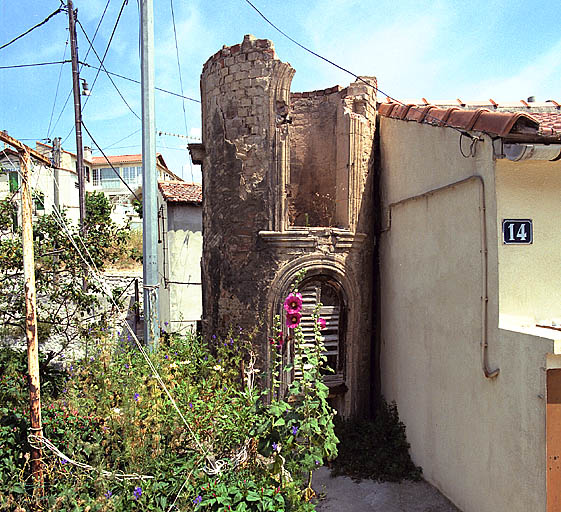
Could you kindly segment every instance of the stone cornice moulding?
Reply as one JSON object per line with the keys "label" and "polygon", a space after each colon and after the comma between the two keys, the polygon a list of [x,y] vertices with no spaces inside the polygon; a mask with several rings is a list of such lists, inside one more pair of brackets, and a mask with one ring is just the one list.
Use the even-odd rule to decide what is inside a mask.
{"label": "stone cornice moulding", "polygon": [[348,230],[337,228],[307,228],[305,229],[293,229],[286,231],[259,231],[259,236],[264,242],[272,247],[283,249],[307,248],[318,249],[322,246],[331,245],[336,252],[340,252],[360,249],[361,245],[368,236],[363,233],[354,233]]}

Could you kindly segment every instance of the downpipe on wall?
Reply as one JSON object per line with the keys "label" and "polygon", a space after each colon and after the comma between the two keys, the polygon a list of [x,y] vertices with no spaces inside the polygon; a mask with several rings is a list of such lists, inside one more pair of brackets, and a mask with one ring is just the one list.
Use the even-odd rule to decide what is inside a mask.
{"label": "downpipe on wall", "polygon": [[423,193],[402,199],[388,205],[389,215],[389,226],[381,232],[388,231],[391,227],[391,212],[392,208],[413,200],[420,199],[475,180],[479,183],[479,190],[480,194],[479,199],[480,223],[481,223],[480,230],[481,237],[480,246],[482,274],[481,291],[481,310],[482,314],[481,337],[481,362],[483,373],[487,379],[495,379],[500,373],[500,368],[490,369],[488,363],[488,247],[486,221],[486,212],[485,189],[484,178],[480,175],[476,174],[471,176],[443,186],[432,189]]}

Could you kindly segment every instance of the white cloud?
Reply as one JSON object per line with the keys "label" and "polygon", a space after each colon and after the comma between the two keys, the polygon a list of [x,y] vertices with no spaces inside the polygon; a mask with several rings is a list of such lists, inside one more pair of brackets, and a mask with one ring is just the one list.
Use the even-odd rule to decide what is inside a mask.
{"label": "white cloud", "polygon": [[[561,38],[556,43],[539,55],[535,56],[532,61],[521,65],[515,73],[510,76],[505,76],[479,82],[470,88],[477,93],[481,98],[492,98],[496,101],[516,101],[534,95],[537,101],[544,101],[548,99],[555,99],[560,101],[559,84],[561,80]],[[552,91],[557,91],[557,97],[550,98]]]}

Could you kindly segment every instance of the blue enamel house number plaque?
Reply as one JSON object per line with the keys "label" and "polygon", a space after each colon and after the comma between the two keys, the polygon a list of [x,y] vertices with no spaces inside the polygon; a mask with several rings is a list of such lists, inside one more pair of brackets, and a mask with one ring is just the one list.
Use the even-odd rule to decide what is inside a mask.
{"label": "blue enamel house number plaque", "polygon": [[503,243],[506,244],[533,244],[533,225],[531,219],[504,219],[502,223]]}

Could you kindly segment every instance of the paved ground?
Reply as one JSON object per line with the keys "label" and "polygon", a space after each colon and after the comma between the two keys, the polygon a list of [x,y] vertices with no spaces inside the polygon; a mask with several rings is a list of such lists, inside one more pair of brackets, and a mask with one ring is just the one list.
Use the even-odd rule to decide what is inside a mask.
{"label": "paved ground", "polygon": [[416,482],[406,481],[400,484],[394,483],[379,483],[369,480],[364,480],[358,483],[348,477],[339,476],[331,479],[329,468],[323,467],[314,472],[313,488],[320,496],[317,508],[318,512],[461,512],[436,489],[425,481]]}

